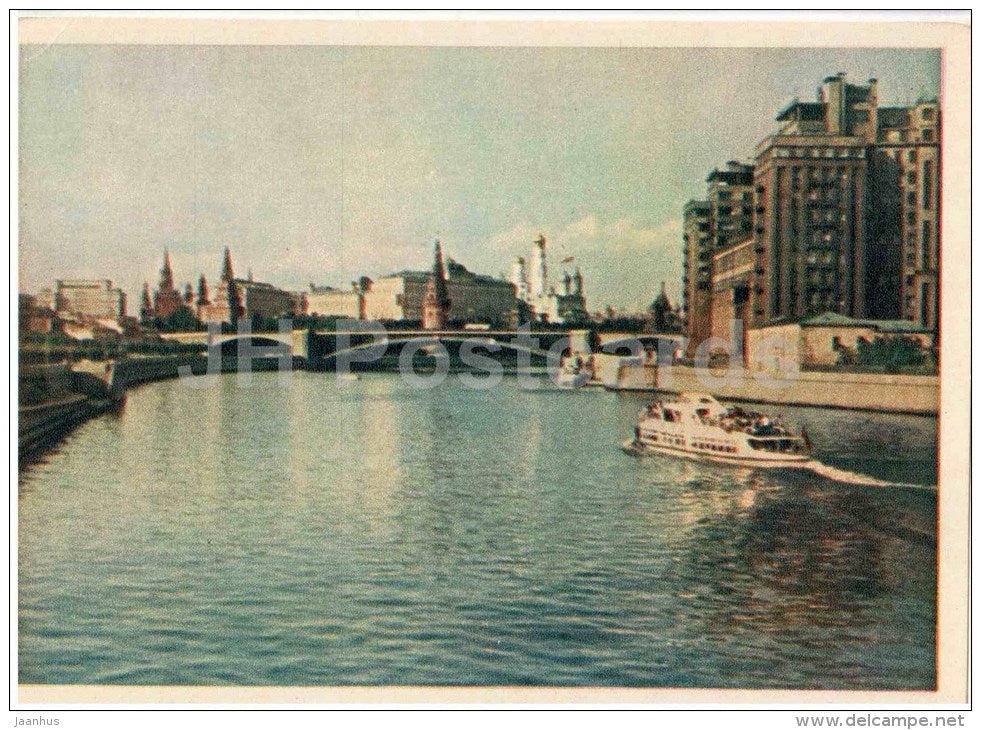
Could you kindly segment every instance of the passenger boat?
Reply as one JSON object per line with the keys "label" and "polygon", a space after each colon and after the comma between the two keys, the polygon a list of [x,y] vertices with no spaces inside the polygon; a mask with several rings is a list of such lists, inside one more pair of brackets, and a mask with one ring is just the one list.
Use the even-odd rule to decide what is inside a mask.
{"label": "passenger boat", "polygon": [[594,372],[591,362],[582,358],[580,355],[573,357],[569,357],[563,364],[556,378],[556,383],[559,388],[566,389],[577,389],[583,387],[593,379]]}
{"label": "passenger boat", "polygon": [[699,393],[682,393],[673,400],[657,401],[642,411],[633,438],[624,443],[624,448],[631,452],[653,452],[756,467],[787,467],[802,466],[811,461],[811,444],[805,429],[798,436],[784,425],[781,418],[746,410],[737,406],[725,406],[710,395]]}

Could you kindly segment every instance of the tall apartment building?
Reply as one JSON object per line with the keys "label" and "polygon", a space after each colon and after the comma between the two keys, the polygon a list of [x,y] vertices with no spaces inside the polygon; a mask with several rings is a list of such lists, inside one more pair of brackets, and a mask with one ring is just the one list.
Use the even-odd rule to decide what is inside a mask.
{"label": "tall apartment building", "polygon": [[694,353],[694,348],[710,335],[711,317],[712,257],[713,253],[712,238],[712,227],[709,202],[705,200],[691,200],[684,206],[683,231],[683,315],[686,325],[686,335],[690,344],[690,354]]}
{"label": "tall apartment building", "polygon": [[730,161],[724,169],[714,169],[706,179],[713,248],[719,250],[752,236],[754,169],[753,165]]}
{"label": "tall apartment building", "polygon": [[851,85],[841,73],[825,78],[816,103],[793,102],[777,118],[781,129],[757,147],[758,243],[758,265],[765,270],[758,287],[754,314],[763,320],[833,311],[851,316],[884,319],[904,318],[931,329],[937,326],[937,281],[939,242],[939,107],[936,101],[922,101],[911,107],[878,107],[877,79],[870,79],[867,86]]}
{"label": "tall apartment building", "polygon": [[[729,165],[726,171],[715,171],[708,177],[708,228],[712,232],[709,265],[711,299],[705,325],[705,306],[694,301],[699,281],[692,241],[694,213],[685,207],[685,292],[690,338],[706,332],[725,337],[731,319],[744,318],[752,326],[783,319],[796,319],[829,311],[857,318],[905,319],[934,330],[937,325],[939,245],[939,107],[936,101],[921,101],[910,107],[879,107],[876,79],[863,86],[849,84],[841,73],[825,78],[814,102],[793,101],[777,115],[778,129],[755,147],[755,167]],[[751,200],[751,217],[729,204],[737,193]],[[744,179],[752,171],[751,195],[746,196]],[[750,235],[740,235],[747,220],[752,220]]]}
{"label": "tall apartment building", "polygon": [[707,188],[705,201],[691,200],[684,208],[684,239],[683,312],[687,325],[686,333],[689,340],[689,354],[693,355],[698,345],[709,337],[729,338],[731,332],[731,319],[744,316],[739,310],[748,297],[748,284],[737,291],[727,288],[716,297],[713,280],[715,254],[733,247],[752,237],[754,197],[754,166],[730,160],[724,168],[713,170],[706,179]]}
{"label": "tall apartment building", "polygon": [[[731,275],[720,278],[720,254],[735,247],[745,247],[745,242],[753,237],[754,205],[754,165],[729,161],[724,169],[714,169],[706,178],[713,252],[709,259],[711,267],[710,334],[713,338],[729,339],[739,333],[733,331],[734,322],[739,319],[741,328],[745,331],[750,287],[747,271],[741,281]],[[724,262],[731,268],[731,255]]]}
{"label": "tall apartment building", "polygon": [[874,300],[892,305],[887,309],[873,311],[874,316],[897,316],[932,329],[937,325],[940,222],[940,191],[939,106],[936,101],[921,101],[909,108],[884,107],[878,110],[879,125],[871,161],[873,172],[871,186],[879,207],[872,234],[879,246],[899,253],[886,260],[889,265],[880,275],[880,288]]}
{"label": "tall apartment building", "polygon": [[[753,324],[829,311],[861,318],[867,315],[866,281],[868,272],[866,234],[867,157],[862,137],[839,134],[777,134],[763,140],[757,147],[755,257],[754,283],[750,297]],[[799,104],[782,115],[806,114]]]}

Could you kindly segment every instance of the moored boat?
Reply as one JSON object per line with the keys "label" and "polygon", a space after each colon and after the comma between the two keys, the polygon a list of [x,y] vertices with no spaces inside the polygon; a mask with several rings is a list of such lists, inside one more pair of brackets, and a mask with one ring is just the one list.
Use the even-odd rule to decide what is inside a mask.
{"label": "moored boat", "polygon": [[811,461],[809,438],[804,430],[798,436],[784,425],[781,418],[722,404],[711,395],[699,393],[683,393],[672,400],[657,401],[642,411],[632,439],[624,443],[624,448],[633,452],[652,452],[756,467],[786,467],[803,466]]}
{"label": "moored boat", "polygon": [[582,387],[589,383],[593,378],[594,373],[593,366],[591,359],[587,360],[580,356],[568,357],[563,364],[556,378],[556,384],[559,388],[566,389],[577,389]]}

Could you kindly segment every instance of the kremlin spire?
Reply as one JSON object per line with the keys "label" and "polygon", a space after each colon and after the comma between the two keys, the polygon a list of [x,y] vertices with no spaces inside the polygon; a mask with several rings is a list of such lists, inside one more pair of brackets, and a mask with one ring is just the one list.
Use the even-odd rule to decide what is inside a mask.
{"label": "kremlin spire", "polygon": [[229,248],[226,246],[224,250],[224,257],[221,278],[224,281],[234,281],[234,274],[232,266],[232,262]]}
{"label": "kremlin spire", "polygon": [[162,291],[168,291],[173,289],[173,274],[169,254],[169,250],[165,249],[163,265],[160,271],[159,288]]}
{"label": "kremlin spire", "polygon": [[434,257],[433,268],[428,278],[426,294],[423,303],[423,328],[429,330],[443,329],[447,324],[451,302],[448,295],[448,290],[443,263],[443,258],[440,241],[436,240],[434,248]]}

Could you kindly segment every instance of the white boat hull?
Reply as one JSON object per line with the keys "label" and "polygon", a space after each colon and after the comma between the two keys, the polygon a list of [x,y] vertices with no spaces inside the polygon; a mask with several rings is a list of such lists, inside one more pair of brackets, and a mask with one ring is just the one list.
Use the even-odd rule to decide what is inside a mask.
{"label": "white boat hull", "polygon": [[795,455],[773,454],[760,455],[756,453],[746,454],[724,454],[692,450],[683,447],[679,447],[648,443],[634,439],[629,439],[623,443],[622,448],[630,454],[659,454],[696,460],[758,468],[805,468],[813,461],[809,455]]}
{"label": "white boat hull", "polygon": [[577,389],[583,387],[591,381],[593,374],[591,370],[582,370],[575,373],[560,372],[556,379],[556,384],[559,388],[566,389]]}

